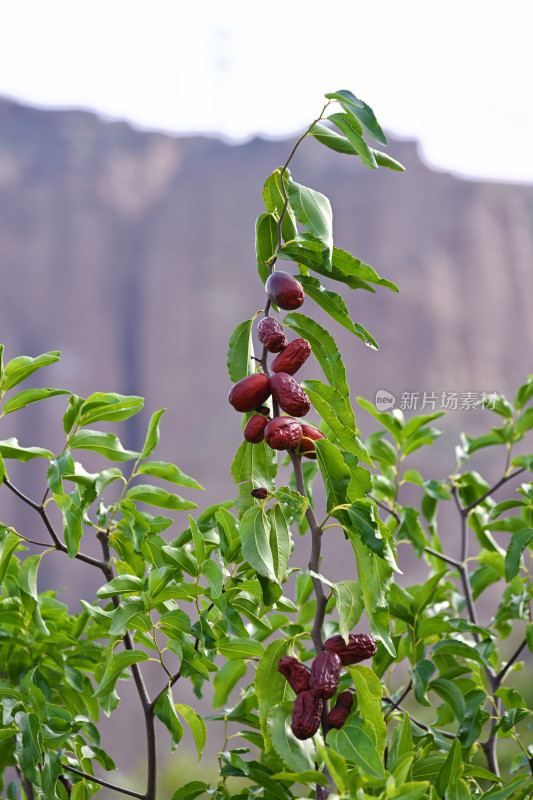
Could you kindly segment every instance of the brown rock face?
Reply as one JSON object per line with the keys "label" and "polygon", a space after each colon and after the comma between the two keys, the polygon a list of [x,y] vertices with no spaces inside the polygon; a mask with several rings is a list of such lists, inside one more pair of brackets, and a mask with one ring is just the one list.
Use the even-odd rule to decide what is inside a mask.
{"label": "brown rock face", "polygon": [[285,348],[275,359],[272,364],[272,369],[274,373],[284,372],[292,376],[298,371],[308,358],[311,353],[311,345],[305,338],[298,338],[289,343]]}
{"label": "brown rock face", "polygon": [[293,708],[291,727],[294,734],[299,740],[304,740],[313,736],[317,731],[320,725],[323,703],[322,699],[315,697],[311,690],[304,690],[297,694]]}
{"label": "brown rock face", "polygon": [[271,394],[269,379],[264,373],[255,373],[234,384],[229,393],[228,399],[230,403],[237,411],[244,412],[252,411],[259,407]]}
{"label": "brown rock face", "polygon": [[280,353],[287,345],[287,339],[284,333],[282,325],[273,317],[264,317],[258,324],[257,332],[259,340],[266,348],[270,353]]}
{"label": "brown rock face", "polygon": [[265,286],[265,290],[270,300],[278,307],[287,310],[293,310],[298,308],[304,303],[304,291],[302,285],[294,277],[287,273],[283,272],[274,272],[267,280]]}
{"label": "brown rock face", "polygon": [[270,383],[271,389],[273,396],[283,411],[295,417],[301,417],[309,412],[311,404],[308,396],[294,378],[286,373],[277,373],[271,376]]}
{"label": "brown rock face", "polygon": [[297,421],[290,417],[279,416],[270,421],[265,428],[265,439],[267,443],[272,449],[283,450],[295,448],[301,439],[302,435],[301,425]]}
{"label": "brown rock face", "polygon": [[310,459],[316,460],[316,450],[314,442],[320,439],[326,439],[327,437],[318,429],[313,426],[306,424],[302,424],[303,436],[298,448],[299,453]]}
{"label": "brown rock face", "polygon": [[311,669],[310,688],[315,696],[324,699],[328,699],[334,696],[337,690],[342,666],[341,659],[336,653],[325,650],[316,656],[312,664]]}
{"label": "brown rock face", "polygon": [[260,414],[254,414],[248,421],[245,426],[243,434],[245,441],[252,443],[258,443],[263,441],[265,428],[269,420],[264,416]]}
{"label": "brown rock face", "polygon": [[304,690],[309,689],[310,673],[308,669],[300,662],[296,658],[289,656],[280,658],[278,665],[277,670],[285,676],[289,684],[296,694]]}
{"label": "brown rock face", "polygon": [[377,645],[375,640],[372,636],[365,634],[349,634],[349,643],[346,645],[342,636],[338,635],[329,638],[325,643],[326,651],[336,653],[340,658],[343,666],[355,664],[372,657],[377,651]]}

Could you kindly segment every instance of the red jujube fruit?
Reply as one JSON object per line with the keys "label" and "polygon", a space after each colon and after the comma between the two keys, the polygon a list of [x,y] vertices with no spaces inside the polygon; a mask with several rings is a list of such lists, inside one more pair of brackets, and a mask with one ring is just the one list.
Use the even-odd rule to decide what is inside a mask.
{"label": "red jujube fruit", "polygon": [[296,738],[303,740],[310,738],[316,733],[320,725],[323,706],[323,702],[321,698],[315,697],[310,690],[305,690],[298,693],[295,699],[292,713],[291,728]]}
{"label": "red jujube fruit", "polygon": [[273,317],[264,317],[258,324],[257,332],[259,340],[270,353],[280,353],[287,345],[287,339],[284,333],[282,325]]}
{"label": "red jujube fruit", "polygon": [[252,443],[260,443],[264,438],[264,430],[269,421],[268,418],[260,414],[254,414],[248,421],[245,426],[243,434],[245,441]]}
{"label": "red jujube fruit", "polygon": [[340,657],[335,653],[325,650],[316,656],[311,666],[310,688],[316,697],[327,699],[333,697],[337,690],[342,666]]}
{"label": "red jujube fruit", "polygon": [[289,274],[281,271],[276,271],[269,276],[265,285],[265,290],[270,300],[277,306],[286,310],[293,310],[298,308],[303,304],[305,295],[301,283]]}
{"label": "red jujube fruit", "polygon": [[237,382],[230,391],[228,398],[230,403],[237,411],[244,412],[252,411],[258,408],[271,394],[269,378],[263,373],[256,373]]}
{"label": "red jujube fruit", "polygon": [[272,449],[283,450],[295,448],[301,439],[302,435],[301,424],[291,417],[279,416],[271,420],[267,425],[265,429],[265,441]]}
{"label": "red jujube fruit", "polygon": [[320,439],[325,439],[327,438],[323,432],[313,426],[302,423],[303,436],[298,447],[298,452],[306,457],[310,459],[316,460],[316,448],[314,442]]}
{"label": "red jujube fruit", "polygon": [[286,373],[281,372],[273,375],[270,380],[270,385],[273,397],[281,408],[286,413],[296,417],[301,417],[309,412],[311,404],[308,396],[302,388],[294,378]]}
{"label": "red jujube fruit", "polygon": [[340,658],[343,666],[355,664],[372,657],[377,651],[377,644],[374,638],[367,634],[362,633],[360,634],[349,634],[349,642],[345,645],[344,638],[340,635],[336,635],[326,640],[325,645],[326,650],[337,654]]}
{"label": "red jujube fruit", "polygon": [[292,376],[298,371],[308,358],[311,353],[311,345],[305,338],[297,338],[289,343],[272,362],[272,370],[276,373],[284,372]]}

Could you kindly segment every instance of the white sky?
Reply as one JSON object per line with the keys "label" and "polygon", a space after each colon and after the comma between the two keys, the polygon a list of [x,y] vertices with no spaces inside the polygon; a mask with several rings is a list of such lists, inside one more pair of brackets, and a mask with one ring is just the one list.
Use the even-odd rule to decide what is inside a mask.
{"label": "white sky", "polygon": [[113,117],[123,117],[145,127],[178,132],[218,132],[238,140],[257,133],[276,135],[293,133],[314,119],[325,92],[347,87],[372,106],[381,124],[393,133],[421,139],[425,159],[445,169],[473,176],[533,182],[532,40],[533,0],[371,0],[224,0],[0,0],[0,93],[44,106],[79,106],[94,109]]}

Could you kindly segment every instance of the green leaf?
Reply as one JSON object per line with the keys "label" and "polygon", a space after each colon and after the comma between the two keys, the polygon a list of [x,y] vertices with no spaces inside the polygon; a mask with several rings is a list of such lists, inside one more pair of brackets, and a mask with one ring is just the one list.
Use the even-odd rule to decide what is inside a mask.
{"label": "green leaf", "polygon": [[434,663],[426,659],[422,659],[412,668],[411,673],[415,697],[419,704],[430,707],[430,703],[427,697],[427,691],[428,683],[437,669]]}
{"label": "green leaf", "polygon": [[22,391],[11,398],[5,403],[3,410],[3,414],[8,414],[30,405],[32,403],[51,397],[60,395],[71,394],[69,391],[50,388],[43,388],[41,389],[31,389]]}
{"label": "green leaf", "polygon": [[356,625],[360,618],[364,607],[364,601],[361,587],[357,582],[348,580],[332,585],[336,596],[336,604],[339,617],[339,631],[342,636],[346,638]]}
{"label": "green leaf", "polygon": [[365,608],[369,621],[370,631],[384,646],[391,656],[396,657],[396,651],[390,635],[390,626],[388,604],[388,589],[391,580],[392,570],[388,563],[381,559],[365,547],[357,536],[353,536],[351,542],[356,559],[358,580],[362,590]]}
{"label": "green leaf", "polygon": [[280,658],[289,654],[292,642],[284,638],[275,640],[268,645],[257,665],[254,682],[254,689],[258,704],[258,711],[261,730],[265,739],[265,749],[267,753],[272,748],[267,725],[267,718],[270,711],[276,706],[286,700],[290,700],[294,697],[294,693],[284,676],[276,669]]}
{"label": "green leaf", "polygon": [[116,435],[110,432],[106,433],[86,429],[77,431],[70,440],[69,444],[71,449],[82,449],[97,452],[104,456],[108,459],[114,461],[125,461],[134,459],[140,457],[139,453],[133,451],[125,450]]}
{"label": "green leaf", "polygon": [[437,792],[440,796],[444,795],[449,786],[455,782],[459,776],[462,765],[461,751],[461,747],[458,739],[454,739],[447,757],[437,777],[436,786]]}
{"label": "green leaf", "polygon": [[[266,207],[266,211],[274,215],[278,218],[281,216],[285,203],[285,199],[282,188],[281,181],[281,173],[282,169],[278,168],[269,176],[265,182],[263,190],[263,199]],[[298,235],[293,209],[288,205],[282,221],[282,236],[285,241],[293,240]],[[287,194],[288,181],[290,180],[290,171],[285,167],[283,177],[285,188]]]}
{"label": "green leaf", "polygon": [[97,596],[102,599],[110,598],[125,593],[138,593],[142,591],[144,586],[144,579],[134,575],[122,574],[116,577],[97,590]]}
{"label": "green leaf", "polygon": [[45,366],[50,365],[58,361],[60,356],[60,351],[51,351],[34,358],[26,356],[21,356],[11,360],[5,365],[2,386],[2,391],[6,392],[24,380],[37,370]]}
{"label": "green leaf", "polygon": [[316,784],[326,786],[328,782],[327,776],[322,773],[314,770],[306,770],[301,772],[280,772],[273,775],[273,779],[285,781],[291,784],[297,782],[307,785]]}
{"label": "green leaf", "polygon": [[247,672],[246,661],[237,659],[232,661],[228,661],[218,670],[213,679],[214,691],[212,706],[215,709],[220,707],[226,705],[230,693],[237,683]]}
{"label": "green leaf", "polygon": [[211,787],[203,781],[189,781],[176,791],[172,797],[172,800],[196,800],[196,798],[205,793]]}
{"label": "green leaf", "polygon": [[190,706],[182,704],[176,703],[175,707],[178,713],[184,719],[192,733],[196,745],[198,756],[199,761],[206,743],[206,727],[202,718]]}
{"label": "green leaf", "polygon": [[369,774],[381,780],[384,776],[383,765],[378,753],[376,735],[375,730],[369,722],[361,720],[352,715],[340,730],[330,730],[327,735],[327,744],[345,758],[353,762],[362,769],[364,774]]}
{"label": "green leaf", "polygon": [[278,227],[276,218],[273,213],[267,213],[258,215],[256,222],[256,234],[255,241],[257,265],[259,274],[264,284],[269,274],[268,262],[276,252],[279,244],[278,235]]}
{"label": "green leaf", "polygon": [[293,490],[286,486],[275,489],[277,490],[272,494],[278,501],[288,506],[291,514],[296,524],[300,524],[304,518],[306,510],[309,504],[308,498]]}
{"label": "green leaf", "polygon": [[505,580],[509,582],[518,574],[519,570],[521,557],[524,550],[533,540],[533,529],[529,528],[523,528],[513,533],[507,552],[505,559]]}
{"label": "green leaf", "polygon": [[197,508],[197,504],[188,501],[176,494],[172,494],[159,487],[145,484],[141,484],[131,487],[126,494],[126,499],[132,500],[136,502],[141,502],[166,509],[179,510]]}
{"label": "green leaf", "polygon": [[404,440],[403,451],[404,456],[408,455],[424,445],[431,445],[444,432],[430,426],[420,428]]}
{"label": "green leaf", "polygon": [[315,443],[316,447],[317,459],[324,482],[327,494],[327,510],[329,514],[335,507],[346,503],[347,499],[347,492],[351,479],[351,474],[343,459],[337,448],[327,440],[319,440]]}
{"label": "green leaf", "polygon": [[85,426],[98,421],[119,421],[127,419],[138,413],[142,408],[144,404],[144,398],[137,396],[126,396],[115,393],[106,393],[96,392],[88,397],[79,410],[79,426]]}
{"label": "green leaf", "polygon": [[340,90],[334,93],[329,93],[324,96],[329,99],[338,100],[345,111],[354,115],[368,135],[376,141],[385,146],[388,144],[386,136],[379,125],[373,111],[367,104],[355,97],[352,93],[347,90]]}
{"label": "green leaf", "polygon": [[246,481],[251,481],[254,486],[263,486],[269,490],[274,490],[277,470],[277,452],[266,445],[264,441],[254,445],[244,440],[239,447],[231,466],[231,473],[236,484]]}
{"label": "green leaf", "polygon": [[382,151],[380,151],[370,148],[372,154],[378,166],[386,167],[392,170],[401,172],[405,171],[405,167],[401,163]]}
{"label": "green leaf", "polygon": [[21,541],[20,537],[11,529],[0,525],[0,586],[2,585],[13,553]]}
{"label": "green leaf", "polygon": [[[505,798],[509,798],[518,787],[523,786],[524,783],[529,780],[528,776],[520,775],[513,779],[505,786],[501,788],[499,787],[495,787],[486,792],[481,796],[481,800],[505,800]],[[523,800],[524,796],[522,793],[520,796]],[[531,789],[530,785],[529,789]]]}
{"label": "green leaf", "polygon": [[26,448],[19,445],[18,439],[13,436],[8,439],[0,441],[0,456],[5,459],[15,459],[22,462],[26,462],[37,457],[42,457],[52,459],[54,454],[48,450],[38,447],[30,447]]}
{"label": "green leaf", "polygon": [[240,531],[243,559],[259,574],[273,581],[277,581],[270,543],[270,521],[261,507],[255,506],[245,513],[241,521]]}
{"label": "green leaf", "polygon": [[533,407],[526,410],[518,419],[516,423],[516,432],[522,434],[529,430],[533,427]]}
{"label": "green leaf", "polygon": [[101,697],[113,691],[116,683],[122,672],[128,667],[135,663],[148,660],[149,658],[148,653],[138,650],[125,650],[111,656],[107,663],[104,672],[94,696]]}
{"label": "green leaf", "polygon": [[20,732],[16,737],[16,750],[20,766],[24,775],[34,784],[40,785],[40,776],[37,767],[41,760],[42,743],[41,724],[37,716],[33,713],[27,713],[20,711],[15,714],[15,720]]}
{"label": "green leaf", "polygon": [[328,119],[336,125],[346,137],[355,149],[365,165],[372,169],[377,169],[378,167],[372,151],[367,144],[361,134],[361,127],[356,118],[350,113],[346,112],[344,113],[336,113],[329,115]]}
{"label": "green leaf", "polygon": [[327,269],[331,264],[331,254],[333,247],[332,222],[332,212],[330,203],[327,197],[319,192],[297,183],[289,177],[288,186],[288,194],[290,205],[296,218],[310,234],[321,240],[324,244],[324,256]]}
{"label": "green leaf", "polygon": [[79,550],[79,544],[83,534],[83,508],[76,502],[76,498],[65,494],[53,494],[54,500],[62,512],[63,526],[63,533],[68,553],[69,558],[74,558],[77,554]]}
{"label": "green leaf", "polygon": [[236,520],[234,516],[228,512],[225,508],[220,508],[216,513],[216,520],[220,538],[220,543],[222,555],[225,560],[230,563],[235,559],[240,549],[240,538]]}
{"label": "green leaf", "polygon": [[171,688],[169,687],[158,699],[154,709],[156,715],[168,729],[171,735],[171,750],[174,751],[181,740],[183,735],[183,728],[177,714],[174,702]]}
{"label": "green leaf", "polygon": [[289,558],[293,547],[293,543],[289,526],[283,509],[280,505],[276,505],[269,514],[270,527],[269,540],[269,545],[273,563],[273,570],[278,583],[282,583],[286,577],[286,571]]}
{"label": "green leaf", "polygon": [[210,599],[216,599],[221,596],[223,585],[223,575],[218,565],[215,561],[207,559],[202,565],[202,575],[205,576],[208,581],[211,590]]}
{"label": "green leaf", "polygon": [[139,460],[143,460],[149,457],[157,445],[160,437],[159,424],[161,418],[166,409],[164,408],[153,413],[151,417],[144,446],[139,456]]}
{"label": "green leaf", "polygon": [[390,432],[395,440],[399,444],[405,439],[405,425],[402,412],[382,412],[377,409],[374,404],[362,397],[357,397],[357,403],[365,410],[369,413],[382,425]]}
{"label": "green leaf", "polygon": [[401,510],[401,523],[397,535],[398,541],[406,539],[412,543],[415,552],[418,558],[420,558],[427,544],[426,537],[419,521],[419,511],[413,508],[408,507]]}
{"label": "green leaf", "polygon": [[387,543],[382,534],[377,520],[375,514],[375,504],[367,498],[353,502],[351,506],[340,509],[332,513],[343,525],[350,538],[354,535],[358,536],[364,545],[382,558],[386,558],[387,555],[386,548]]}
{"label": "green leaf", "polygon": [[350,395],[346,379],[345,368],[338,348],[334,340],[328,332],[312,319],[302,314],[291,312],[285,316],[283,324],[293,329],[297,334],[310,342],[313,353],[320,365],[330,385],[346,396]]}
{"label": "green leaf", "polygon": [[393,291],[398,292],[399,290],[395,283],[380,277],[373,267],[363,262],[348,252],[334,246],[332,259],[333,267],[338,269],[342,272],[361,280],[388,288]]}
{"label": "green leaf", "polygon": [[227,366],[230,379],[235,383],[248,376],[254,372],[255,366],[252,357],[254,353],[251,335],[253,319],[243,321],[239,324],[230,337],[227,356]]}
{"label": "green leaf", "polygon": [[529,375],[527,382],[520,387],[515,397],[514,401],[514,405],[517,410],[521,410],[529,401],[533,395],[533,375]]}
{"label": "green leaf", "polygon": [[460,722],[463,720],[465,712],[465,705],[463,696],[455,684],[449,680],[442,678],[437,678],[429,684],[428,688],[436,692],[446,703],[450,708],[456,719]]}
{"label": "green leaf", "polygon": [[224,657],[230,660],[262,657],[264,650],[263,645],[258,641],[254,639],[247,639],[243,637],[225,637],[217,642],[217,649]]}
{"label": "green leaf", "polygon": [[[336,390],[318,381],[304,381],[303,385],[315,409],[325,421],[338,441],[340,448],[350,453],[358,459],[372,465],[370,455],[356,433],[355,422],[349,422],[347,416],[341,419],[335,409],[342,413],[341,396]],[[344,409],[349,408],[344,403]],[[330,402],[336,404],[330,406]]]}
{"label": "green leaf", "polygon": [[298,276],[299,281],[303,286],[306,294],[318,304],[321,308],[341,325],[349,331],[361,339],[366,344],[372,348],[378,350],[378,345],[374,338],[359,324],[352,321],[349,315],[347,307],[341,296],[336,293],[324,288],[318,279],[310,276]]}
{"label": "green leaf", "polygon": [[147,461],[137,466],[136,474],[146,474],[166,480],[175,484],[201,490],[206,490],[194,478],[190,477],[184,473],[174,464],[162,461]]}
{"label": "green leaf", "polygon": [[372,669],[360,664],[347,669],[353,679],[357,694],[359,709],[362,718],[373,727],[376,738],[377,753],[382,760],[387,743],[387,727],[383,717],[381,702],[383,691],[381,682]]}
{"label": "green leaf", "polygon": [[143,599],[136,597],[130,597],[124,599],[113,614],[112,621],[109,631],[109,636],[124,636],[129,626],[129,622],[138,614],[146,610],[146,603]]}
{"label": "green leaf", "polygon": [[275,751],[285,764],[291,769],[298,772],[306,772],[314,767],[315,755],[315,746],[312,738],[304,741],[298,740],[292,732],[291,723],[293,700],[280,703],[269,710],[267,721],[268,733]]}
{"label": "green leaf", "polygon": [[309,133],[321,143],[333,150],[340,153],[354,155],[359,155],[358,151],[350,141],[346,137],[339,134],[330,128],[320,123],[315,123],[310,130]]}

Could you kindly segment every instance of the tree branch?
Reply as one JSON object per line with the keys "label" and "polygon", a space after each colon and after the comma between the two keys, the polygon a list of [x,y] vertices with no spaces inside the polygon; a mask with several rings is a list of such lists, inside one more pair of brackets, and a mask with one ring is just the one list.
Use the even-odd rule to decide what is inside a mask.
{"label": "tree branch", "polygon": [[389,696],[385,696],[381,699],[388,704],[392,704],[395,708],[408,716],[413,723],[423,730],[430,731],[435,731],[444,737],[452,740],[456,738],[455,734],[428,725],[417,719],[413,716],[404,708],[396,703]]}
{"label": "tree branch", "polygon": [[466,514],[469,512],[491,495],[499,488],[507,482],[525,471],[525,468],[520,468],[505,476],[501,479],[492,487],[483,494],[477,499],[461,510]]}
{"label": "tree branch", "polygon": [[104,787],[126,795],[144,800],[146,796],[137,792],[119,786],[93,776],[69,765],[61,763],[63,769]]}
{"label": "tree branch", "polygon": [[390,709],[386,712],[384,716],[384,720],[388,719],[387,718],[395,709],[400,707],[400,705],[412,688],[412,681],[410,680],[407,686],[401,694],[396,702],[394,702]]}
{"label": "tree branch", "polygon": [[493,685],[494,692],[501,684],[506,674],[515,661],[516,661],[523,650],[527,646],[527,641],[524,639],[503,668],[498,672],[494,678]]}

